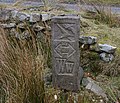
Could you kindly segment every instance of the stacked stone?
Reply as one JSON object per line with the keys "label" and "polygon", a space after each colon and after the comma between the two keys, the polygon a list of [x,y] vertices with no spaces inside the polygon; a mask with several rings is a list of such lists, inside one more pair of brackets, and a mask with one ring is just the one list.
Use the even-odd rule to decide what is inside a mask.
{"label": "stacked stone", "polygon": [[97,39],[97,37],[91,36],[80,36],[79,39],[80,44],[82,49],[86,49],[91,51],[96,52],[98,53],[101,59],[102,60],[106,62],[109,62],[113,60],[114,58],[115,53],[116,49],[116,47],[106,44],[98,44]]}
{"label": "stacked stone", "polygon": [[[13,36],[19,39],[26,39],[31,37],[29,32],[27,26],[31,28],[30,29],[34,30],[36,34],[37,37],[39,38],[41,35],[42,31],[49,30],[51,30],[51,28],[45,23],[51,19],[51,15],[47,13],[46,14],[36,13],[28,13],[20,11],[15,10],[11,10],[3,9],[5,10],[1,10],[0,13],[0,27],[4,28],[5,29],[9,30],[9,36]],[[20,30],[20,31],[18,30],[19,28]]]}

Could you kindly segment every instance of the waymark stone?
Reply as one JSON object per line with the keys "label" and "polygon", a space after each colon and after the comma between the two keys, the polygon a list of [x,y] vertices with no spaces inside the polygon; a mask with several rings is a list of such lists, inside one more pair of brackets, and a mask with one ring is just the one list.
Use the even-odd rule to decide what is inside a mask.
{"label": "waymark stone", "polygon": [[53,84],[55,88],[58,88],[66,90],[71,91],[77,92],[79,89],[80,85],[80,81],[82,77],[83,74],[80,72],[82,72],[82,68],[80,68],[80,58],[79,43],[80,25],[80,18],[77,16],[70,16],[64,15],[66,16],[56,16],[52,18],[52,55],[53,73]]}

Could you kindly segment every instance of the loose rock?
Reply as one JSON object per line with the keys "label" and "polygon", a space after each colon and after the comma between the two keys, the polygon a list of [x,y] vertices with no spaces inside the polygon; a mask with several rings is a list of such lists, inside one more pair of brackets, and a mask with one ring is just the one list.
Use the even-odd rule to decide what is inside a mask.
{"label": "loose rock", "polygon": [[41,14],[41,17],[42,21],[46,21],[51,19],[51,15],[49,14]]}
{"label": "loose rock", "polygon": [[103,52],[110,53],[115,53],[116,47],[106,44],[99,44],[98,47],[99,45],[99,50]]}
{"label": "loose rock", "polygon": [[102,54],[101,52],[100,57],[103,61],[108,62],[112,61],[114,58],[113,54],[103,53]]}
{"label": "loose rock", "polygon": [[85,78],[84,79],[82,82],[84,82],[85,85],[84,85],[86,89],[89,89],[90,90],[99,96],[101,96],[107,100],[108,100],[107,95],[106,95],[104,90],[98,85],[96,84],[94,80],[89,77]]}
{"label": "loose rock", "polygon": [[17,10],[13,10],[12,12],[11,10],[11,16],[14,20],[16,18],[18,11]]}
{"label": "loose rock", "polygon": [[40,14],[38,13],[31,13],[30,18],[30,22],[36,22],[40,21]]}
{"label": "loose rock", "polygon": [[96,43],[97,41],[97,37],[91,36],[80,36],[79,38],[79,42],[83,44],[87,44],[91,45]]}
{"label": "loose rock", "polygon": [[20,22],[21,21],[29,20],[30,16],[29,14],[20,12],[18,13],[17,14],[17,18]]}

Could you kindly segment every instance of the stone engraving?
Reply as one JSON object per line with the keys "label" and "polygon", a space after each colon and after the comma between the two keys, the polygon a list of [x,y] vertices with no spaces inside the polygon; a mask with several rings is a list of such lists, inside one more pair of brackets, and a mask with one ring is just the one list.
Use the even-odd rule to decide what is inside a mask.
{"label": "stone engraving", "polygon": [[68,58],[75,53],[75,49],[67,42],[62,42],[64,41],[60,42],[60,45],[59,43],[55,49],[55,52],[58,53],[59,56],[62,57],[65,55],[67,55],[67,59]]}
{"label": "stone engraving", "polygon": [[53,84],[55,88],[59,88],[63,89],[77,92],[79,90],[80,80],[81,76],[80,75],[79,65],[80,59],[79,61],[80,56],[79,47],[79,43],[80,21],[78,16],[56,16],[52,18],[52,55],[53,73]]}
{"label": "stone engraving", "polygon": [[60,75],[73,75],[73,73],[74,63],[72,62],[66,62],[66,59],[63,59],[59,58],[61,59],[56,59],[57,63],[56,64],[57,69],[58,67],[57,72],[58,70],[57,74]]}

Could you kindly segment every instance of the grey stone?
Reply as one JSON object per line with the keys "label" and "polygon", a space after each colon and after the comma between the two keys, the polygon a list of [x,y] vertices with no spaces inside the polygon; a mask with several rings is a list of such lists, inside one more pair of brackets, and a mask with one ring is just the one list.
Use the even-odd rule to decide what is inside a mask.
{"label": "grey stone", "polygon": [[30,15],[26,13],[20,12],[18,12],[16,17],[17,17],[18,20],[21,21],[29,20],[30,19]]}
{"label": "grey stone", "polygon": [[16,10],[12,10],[11,13],[11,17],[14,19],[16,19],[18,11]]}
{"label": "grey stone", "polygon": [[17,31],[13,31],[16,32],[15,37],[20,40],[22,40],[27,39],[31,37],[29,32],[30,31],[26,30],[21,34],[20,35]]}
{"label": "grey stone", "polygon": [[10,19],[11,15],[11,10],[3,9],[5,10],[1,10],[0,13],[0,21],[6,21]]}
{"label": "grey stone", "polygon": [[31,13],[30,18],[30,22],[36,22],[40,21],[40,14],[38,13]]}
{"label": "grey stone", "polygon": [[53,84],[55,88],[59,88],[71,91],[78,92],[80,86],[80,82],[82,78],[83,74],[78,71],[82,71],[80,67],[80,57],[79,44],[80,22],[80,18],[77,16],[56,16],[52,18],[52,55],[53,73]]}
{"label": "grey stone", "polygon": [[100,57],[103,61],[108,62],[112,61],[114,58],[113,54],[103,53],[102,54],[101,52]]}
{"label": "grey stone", "polygon": [[85,88],[90,90],[96,94],[96,95],[101,96],[107,100],[108,101],[107,95],[106,95],[104,90],[98,85],[96,84],[94,80],[88,77],[87,76],[87,80],[88,82],[89,80],[89,84],[87,81],[87,85]]}
{"label": "grey stone", "polygon": [[7,24],[0,24],[0,26],[6,29],[15,28],[16,26],[16,24],[14,23],[11,23]]}
{"label": "grey stone", "polygon": [[49,14],[41,14],[41,17],[42,21],[46,21],[51,19],[51,15]]}
{"label": "grey stone", "polygon": [[82,84],[83,86],[87,86],[89,82],[90,81],[86,78],[83,78],[82,80]]}
{"label": "grey stone", "polygon": [[98,47],[99,45],[99,50],[103,52],[110,53],[115,53],[116,47],[106,44],[99,44]]}
{"label": "grey stone", "polygon": [[90,44],[88,45],[95,44],[97,41],[97,37],[91,36],[80,36],[79,38],[79,42],[83,44]]}

